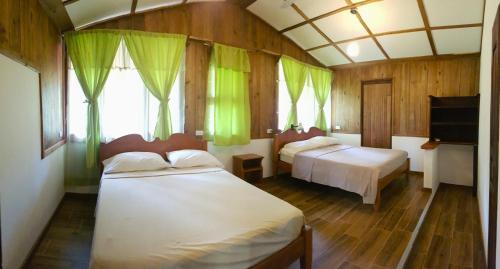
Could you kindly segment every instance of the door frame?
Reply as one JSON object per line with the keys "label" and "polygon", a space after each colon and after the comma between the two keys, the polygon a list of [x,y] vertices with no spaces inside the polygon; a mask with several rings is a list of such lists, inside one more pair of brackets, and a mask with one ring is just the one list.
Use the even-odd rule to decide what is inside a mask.
{"label": "door frame", "polygon": [[360,126],[361,142],[361,146],[364,146],[363,141],[364,134],[363,133],[363,126],[364,122],[363,118],[364,108],[363,110],[364,98],[364,87],[365,85],[376,84],[385,84],[390,83],[391,87],[391,108],[390,129],[390,149],[392,149],[392,143],[393,123],[394,101],[393,97],[394,95],[393,78],[382,78],[384,79],[362,80],[361,81],[361,88],[360,109]]}
{"label": "door frame", "polygon": [[[499,50],[500,34],[500,6],[498,7],[492,32],[492,47],[491,88],[490,126],[490,152],[489,175],[489,209],[488,232],[488,268],[492,269],[496,268],[497,231],[498,189],[499,148],[499,102],[500,94],[499,85],[494,86],[495,77],[496,75],[496,83],[500,84],[500,54]],[[497,51],[497,63],[496,74],[493,73],[494,67],[494,54],[495,48]]]}

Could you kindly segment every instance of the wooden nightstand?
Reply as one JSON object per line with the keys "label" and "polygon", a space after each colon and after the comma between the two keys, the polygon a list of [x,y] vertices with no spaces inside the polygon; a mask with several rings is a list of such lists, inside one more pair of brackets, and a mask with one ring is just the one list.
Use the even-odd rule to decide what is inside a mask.
{"label": "wooden nightstand", "polygon": [[259,155],[253,154],[245,154],[241,155],[237,155],[233,156],[233,174],[237,176],[246,181],[262,179],[263,175],[262,160],[264,157]]}

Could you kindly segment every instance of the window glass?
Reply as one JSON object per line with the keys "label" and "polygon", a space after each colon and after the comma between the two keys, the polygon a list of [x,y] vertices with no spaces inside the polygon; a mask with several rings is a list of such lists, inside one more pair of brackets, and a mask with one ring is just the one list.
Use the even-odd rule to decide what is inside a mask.
{"label": "window glass", "polygon": [[[119,48],[112,68],[98,102],[100,112],[101,136],[104,141],[109,141],[124,135],[135,133],[141,135],[148,140],[152,140],[157,118],[159,102],[146,88],[129,55],[122,41]],[[68,131],[72,140],[83,140],[86,135],[87,106],[85,97],[74,71],[70,66],[68,74]],[[183,93],[184,69],[184,61],[181,61],[181,67],[173,86],[169,98],[173,132],[183,132],[184,122],[184,97]]]}

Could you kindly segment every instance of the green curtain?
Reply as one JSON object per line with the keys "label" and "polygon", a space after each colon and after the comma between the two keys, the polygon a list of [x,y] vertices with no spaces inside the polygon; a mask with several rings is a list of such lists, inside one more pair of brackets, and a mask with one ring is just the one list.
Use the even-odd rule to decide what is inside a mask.
{"label": "green curtain", "polygon": [[326,131],[327,129],[326,117],[325,114],[324,107],[328,97],[331,91],[331,84],[332,78],[331,71],[320,68],[310,67],[309,69],[313,86],[315,97],[318,103],[318,109],[319,107],[318,113],[316,117],[315,126],[322,130]]}
{"label": "green curtain", "polygon": [[291,109],[288,115],[286,124],[284,127],[285,130],[290,128],[291,124],[298,125],[297,116],[297,103],[304,88],[305,83],[308,72],[307,65],[287,56],[282,56],[280,60],[282,65],[284,74],[285,80],[291,101]]}
{"label": "green curtain", "polygon": [[179,70],[180,63],[184,53],[187,38],[185,35],[152,33],[133,31],[124,32],[124,40],[131,57],[143,81],[150,92],[154,96],[160,101],[159,111],[154,133],[155,136],[163,140],[167,139],[172,133],[172,127],[169,106],[169,96]]}
{"label": "green curtain", "polygon": [[214,144],[223,146],[248,144],[250,141],[250,111],[248,87],[248,74],[250,71],[250,65],[247,50],[222,45],[220,44],[214,44],[211,56],[207,92],[207,100],[205,124],[205,138],[209,140],[213,140]]}
{"label": "green curtain", "polygon": [[88,168],[95,167],[97,163],[97,158],[100,141],[100,126],[99,117],[98,98],[103,88],[110,71],[121,37],[120,32],[105,30],[91,30],[87,31],[72,32],[65,34],[65,40],[68,54],[72,62],[77,77],[86,97],[88,103],[87,116],[86,158],[86,164]]}

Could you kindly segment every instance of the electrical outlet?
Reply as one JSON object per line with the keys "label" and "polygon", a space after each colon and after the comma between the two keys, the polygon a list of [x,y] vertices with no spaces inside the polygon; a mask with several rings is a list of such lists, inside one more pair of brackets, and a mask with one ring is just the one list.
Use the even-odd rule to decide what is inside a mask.
{"label": "electrical outlet", "polygon": [[272,134],[273,133],[273,129],[267,129],[267,134]]}
{"label": "electrical outlet", "polygon": [[195,134],[197,135],[195,136],[203,136],[204,135],[204,131],[202,130],[196,130]]}
{"label": "electrical outlet", "polygon": [[336,125],[335,128],[335,130],[340,130],[341,128],[341,126],[340,125]]}

